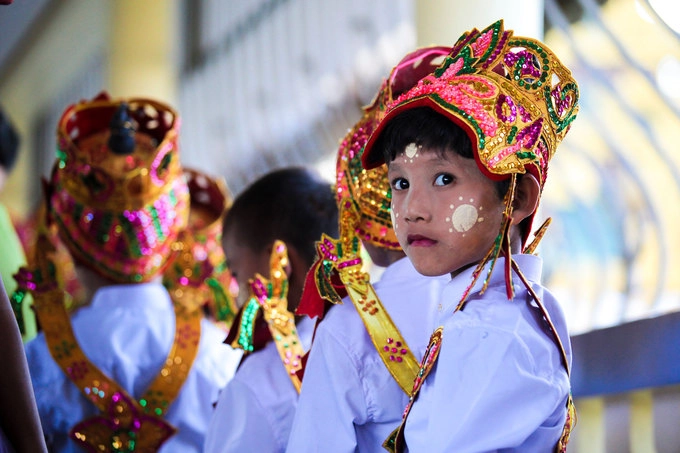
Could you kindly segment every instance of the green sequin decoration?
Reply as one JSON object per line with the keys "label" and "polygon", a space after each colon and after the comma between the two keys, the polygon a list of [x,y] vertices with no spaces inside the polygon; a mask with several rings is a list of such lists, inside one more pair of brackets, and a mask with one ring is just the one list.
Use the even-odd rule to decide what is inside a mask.
{"label": "green sequin decoration", "polygon": [[134,257],[138,258],[142,256],[141,248],[140,248],[135,231],[135,229],[131,223],[124,215],[120,214],[118,217],[119,223],[122,227],[124,233],[127,239],[128,247],[132,252]]}
{"label": "green sequin decoration", "polygon": [[254,329],[254,322],[258,312],[261,307],[257,300],[255,298],[251,298],[248,302],[243,312],[239,328],[239,337],[237,341],[238,345],[246,352],[252,352],[254,349],[253,341]]}
{"label": "green sequin decoration", "polygon": [[154,205],[149,208],[155,230],[158,237],[158,240],[163,240],[165,237],[162,230],[161,224],[160,224],[158,212]]}
{"label": "green sequin decoration", "polygon": [[11,295],[10,299],[11,305],[20,331],[23,336],[26,332],[25,323],[22,307],[26,294],[26,290],[17,290]]}
{"label": "green sequin decoration", "polygon": [[218,280],[213,277],[211,277],[205,280],[206,283],[211,290],[214,297],[216,312],[216,317],[219,321],[223,321],[230,325],[236,315],[235,314],[232,309],[231,298],[227,294],[225,290]]}
{"label": "green sequin decoration", "polygon": [[58,161],[58,165],[60,169],[66,168],[65,167],[68,159],[68,155],[64,151],[57,147],[56,152],[56,156]]}

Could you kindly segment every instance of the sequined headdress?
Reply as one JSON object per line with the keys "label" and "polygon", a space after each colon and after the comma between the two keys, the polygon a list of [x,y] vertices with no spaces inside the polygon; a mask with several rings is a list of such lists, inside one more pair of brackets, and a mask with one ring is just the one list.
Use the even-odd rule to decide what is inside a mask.
{"label": "sequined headdress", "polygon": [[116,282],[140,282],[149,280],[162,272],[171,253],[171,247],[181,230],[186,227],[189,205],[189,193],[180,163],[177,143],[179,119],[175,111],[165,104],[147,99],[112,100],[104,92],[92,100],[78,103],[67,108],[58,125],[58,158],[52,176],[50,192],[50,214],[56,222],[62,239],[76,259]]}
{"label": "sequined headdress", "polygon": [[184,168],[189,189],[191,202],[188,227],[183,230],[173,248],[177,254],[163,276],[164,285],[171,291],[173,299],[185,305],[189,310],[202,309],[207,312],[210,319],[227,327],[231,324],[236,313],[235,296],[232,292],[232,275],[226,265],[226,257],[221,244],[223,216],[232,202],[232,198],[223,180],[214,178],[197,170]]}

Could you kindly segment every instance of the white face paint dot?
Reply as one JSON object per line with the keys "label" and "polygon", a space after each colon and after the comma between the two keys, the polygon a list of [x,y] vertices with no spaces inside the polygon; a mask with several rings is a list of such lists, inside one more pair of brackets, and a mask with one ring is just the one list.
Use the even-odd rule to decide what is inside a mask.
{"label": "white face paint dot", "polygon": [[468,200],[470,201],[469,202],[471,203],[475,200],[472,198]]}
{"label": "white face paint dot", "polygon": [[463,199],[463,198],[461,195],[459,198],[459,201],[462,201]]}
{"label": "white face paint dot", "polygon": [[452,204],[450,204],[450,209],[453,209],[454,207],[454,205]]}
{"label": "white face paint dot", "polygon": [[417,153],[418,151],[418,147],[417,147],[416,143],[410,143],[405,147],[405,151],[404,151],[407,157],[412,159]]}
{"label": "white face paint dot", "polygon": [[451,221],[455,230],[459,232],[465,232],[469,230],[477,222],[478,218],[478,213],[476,207],[468,204],[465,204],[458,207],[453,213],[451,217]]}

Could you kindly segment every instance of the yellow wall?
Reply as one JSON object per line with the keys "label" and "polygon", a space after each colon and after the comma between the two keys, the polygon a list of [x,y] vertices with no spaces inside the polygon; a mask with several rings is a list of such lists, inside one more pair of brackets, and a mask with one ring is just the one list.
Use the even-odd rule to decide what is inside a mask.
{"label": "yellow wall", "polygon": [[9,179],[0,199],[10,210],[20,215],[26,215],[30,208],[29,190],[31,179],[37,178],[32,173],[32,149],[35,145],[35,138],[30,136],[31,126],[42,110],[51,103],[61,89],[66,86],[86,60],[104,49],[108,38],[107,19],[109,15],[109,1],[84,2],[75,0],[62,0],[53,8],[54,14],[42,22],[39,30],[34,30],[28,42],[24,47],[25,52],[9,64],[9,69],[0,77],[0,101],[22,136],[22,142],[19,160]]}
{"label": "yellow wall", "polygon": [[8,113],[22,137],[20,158],[0,197],[0,201],[16,214],[26,216],[31,208],[30,187],[35,185],[32,162],[36,139],[30,134],[36,120],[71,82],[88,60],[98,55],[103,55],[108,69],[106,89],[115,97],[138,95],[155,98],[174,105],[177,97],[177,64],[178,2],[162,0],[103,0],[91,1],[61,0],[50,7],[50,16],[33,29],[24,46],[24,52],[8,65],[9,69],[0,76],[0,103]]}

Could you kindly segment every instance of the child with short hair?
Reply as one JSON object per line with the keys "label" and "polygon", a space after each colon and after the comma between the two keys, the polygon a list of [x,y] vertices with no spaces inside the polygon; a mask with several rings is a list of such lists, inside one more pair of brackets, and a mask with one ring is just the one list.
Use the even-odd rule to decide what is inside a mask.
{"label": "child with short hair", "polygon": [[104,92],[92,100],[71,105],[64,111],[58,126],[58,151],[50,182],[46,186],[46,228],[55,228],[75,260],[78,277],[86,290],[88,303],[69,314],[64,304],[64,291],[57,278],[54,259],[54,247],[46,231],[40,231],[35,249],[36,258],[16,276],[21,288],[33,292],[34,306],[43,332],[26,345],[26,353],[41,420],[50,451],[119,451],[200,452],[203,448],[204,436],[219,389],[231,378],[242,354],[223,345],[224,332],[204,318],[202,310],[191,310],[178,291],[171,296],[161,283],[162,273],[171,261],[179,235],[187,227],[189,193],[178,150],[179,115],[162,102],[142,98],[112,99]]}
{"label": "child with short hair", "polygon": [[442,66],[388,106],[385,117],[369,139],[362,158],[365,169],[387,162],[392,189],[392,216],[398,240],[418,271],[425,275],[451,274],[452,279],[442,293],[442,306],[437,329],[432,336],[401,425],[384,446],[398,450],[478,452],[505,451],[564,451],[574,418],[569,379],[571,351],[563,314],[555,298],[540,284],[541,260],[531,254],[536,244],[526,244],[545,179],[549,161],[578,111],[578,89],[568,69],[540,41],[516,37],[498,21],[481,32],[475,29],[461,36]]}
{"label": "child with short hair", "polygon": [[259,178],[238,195],[225,218],[223,237],[224,248],[230,270],[239,284],[239,303],[241,307],[225,343],[245,350],[244,357],[234,377],[221,393],[208,430],[205,452],[284,452],[296,408],[301,381],[296,373],[301,369],[301,357],[311,344],[313,321],[309,319],[295,319],[293,315],[300,299],[308,270],[316,258],[315,242],[322,234],[337,235],[338,213],[331,186],[314,171],[300,167],[291,167],[273,171]]}

